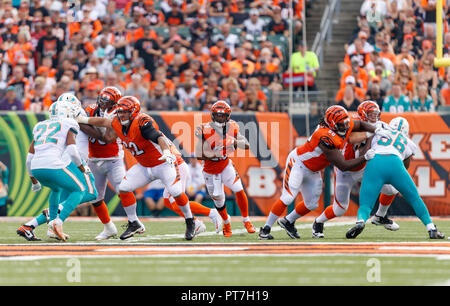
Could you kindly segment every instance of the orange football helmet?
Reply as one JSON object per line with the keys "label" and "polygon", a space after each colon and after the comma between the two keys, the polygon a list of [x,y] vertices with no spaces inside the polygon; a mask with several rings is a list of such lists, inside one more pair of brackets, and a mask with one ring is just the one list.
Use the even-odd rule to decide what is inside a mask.
{"label": "orange football helmet", "polygon": [[97,97],[97,105],[102,109],[112,109],[122,97],[122,94],[118,88],[112,86],[108,86],[108,87],[103,88],[100,92]]}
{"label": "orange football helmet", "polygon": [[327,109],[324,118],[325,122],[331,130],[335,131],[339,136],[345,136],[349,128],[350,124],[350,118],[346,109],[341,106],[333,105]]}
{"label": "orange football helmet", "polygon": [[[221,100],[219,100],[213,104],[210,110],[211,110],[211,115],[212,121],[216,123],[221,126],[223,126],[229,121],[231,114],[231,107],[225,101]],[[220,114],[225,115],[223,119],[219,118],[218,115]]]}
{"label": "orange football helmet", "polygon": [[359,116],[362,121],[367,121],[371,123],[375,123],[379,120],[380,116],[380,109],[377,103],[373,101],[369,100],[366,100],[359,105],[357,109],[357,112]]}
{"label": "orange football helmet", "polygon": [[[139,114],[140,112],[140,103],[138,99],[136,97],[132,96],[125,96],[121,98],[120,98],[117,104],[117,115],[119,120],[122,125],[128,125],[130,121],[134,120]],[[121,118],[123,113],[129,113],[129,116],[124,120]]]}

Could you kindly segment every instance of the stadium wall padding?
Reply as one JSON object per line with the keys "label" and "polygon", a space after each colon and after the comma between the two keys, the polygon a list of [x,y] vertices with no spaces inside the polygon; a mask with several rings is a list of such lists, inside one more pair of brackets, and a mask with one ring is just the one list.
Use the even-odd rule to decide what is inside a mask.
{"label": "stadium wall padding", "polygon": [[[251,147],[249,151],[239,149],[231,154],[231,158],[242,180],[249,199],[249,211],[251,215],[267,215],[272,205],[280,196],[286,157],[293,148],[307,141],[306,116],[301,114],[289,116],[285,113],[234,113],[231,118],[240,124],[242,132],[250,142]],[[432,216],[433,215],[450,215],[450,114],[442,115],[435,113],[405,113],[401,115],[409,121],[411,137],[421,149],[411,162],[409,171]],[[25,165],[26,156],[32,137],[32,129],[37,122],[45,119],[48,115],[25,112],[2,112],[0,116],[0,158],[10,169],[9,197],[14,201],[7,211],[9,216],[34,216],[48,206],[49,188],[44,188],[38,193],[33,193]],[[175,144],[180,146],[181,152],[186,156],[193,154],[196,141],[194,134],[195,127],[210,120],[209,114],[204,112],[160,112],[151,114],[161,129]],[[109,185],[105,200],[112,215],[125,215],[119,200]],[[413,209],[398,195],[389,211],[389,215],[414,215]],[[309,215],[319,215],[324,207],[332,203],[333,189],[333,172],[329,171],[330,183],[323,186],[330,186],[330,190],[322,195],[319,208]],[[356,216],[359,189],[355,189],[346,215]],[[309,117],[310,124],[309,131],[312,133],[320,118],[319,116]],[[129,168],[137,161],[126,151],[126,164]],[[383,112],[381,119],[388,122],[397,115]],[[230,190],[226,189],[226,193],[232,197]],[[238,209],[229,209],[238,213]],[[295,207],[291,205],[288,211]],[[297,200],[301,201],[301,194]]]}

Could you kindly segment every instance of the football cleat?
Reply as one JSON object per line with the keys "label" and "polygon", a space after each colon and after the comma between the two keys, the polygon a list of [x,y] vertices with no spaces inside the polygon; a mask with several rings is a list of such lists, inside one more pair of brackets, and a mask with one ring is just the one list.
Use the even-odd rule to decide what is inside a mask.
{"label": "football cleat", "polygon": [[206,227],[204,223],[201,220],[195,219],[195,229],[194,234],[195,236],[201,233],[206,231]]}
{"label": "football cleat", "polygon": [[361,221],[362,222],[357,222],[356,225],[349,230],[347,231],[346,236],[347,239],[353,239],[357,237],[363,230],[365,226],[365,223]]}
{"label": "football cleat", "polygon": [[115,223],[110,222],[104,225],[104,229],[100,234],[95,237],[96,240],[106,240],[113,237],[117,236],[117,229],[114,224]]}
{"label": "football cleat", "polygon": [[371,218],[371,223],[377,225],[382,225],[388,230],[395,231],[399,229],[399,225],[392,220],[386,217],[382,217],[375,215]]}
{"label": "football cleat", "polygon": [[271,229],[270,227],[266,225],[266,226],[260,228],[259,235],[258,233],[259,238],[257,239],[262,240],[271,240],[275,238],[270,234]]}
{"label": "football cleat", "polygon": [[24,237],[27,241],[41,241],[41,239],[37,238],[35,235],[33,231],[35,228],[34,226],[30,225],[22,225],[17,229],[16,233],[20,236]]}
{"label": "football cleat", "polygon": [[126,230],[124,231],[120,237],[121,240],[125,240],[135,235],[136,233],[141,234],[145,232],[145,228],[143,224],[138,220],[132,222],[128,221],[128,223],[124,226],[126,226]]}
{"label": "football cleat", "polygon": [[231,237],[232,235],[231,227],[231,223],[225,224],[224,222],[223,227],[223,235],[226,237]]}
{"label": "football cleat", "polygon": [[437,230],[437,228],[436,228],[433,230],[428,231],[430,239],[444,239],[445,237],[445,235]]}
{"label": "football cleat", "polygon": [[223,224],[222,219],[220,215],[217,211],[216,209],[212,209],[212,213],[210,217],[210,218],[213,223],[214,224],[216,233],[220,233],[220,232],[222,229]]}
{"label": "football cleat", "polygon": [[244,221],[244,225],[248,233],[255,233],[256,231],[256,230],[250,221]]}
{"label": "football cleat", "polygon": [[312,238],[324,238],[323,230],[324,226],[324,223],[319,223],[315,220],[312,226]]}
{"label": "football cleat", "polygon": [[194,218],[186,218],[185,220],[186,224],[185,239],[187,240],[191,240],[194,238],[195,234],[195,223]]}
{"label": "football cleat", "polygon": [[53,233],[57,235],[58,236],[60,240],[65,241],[67,240],[67,235],[64,234],[62,224],[64,223],[58,218],[49,222],[48,227],[49,229],[53,231]]}
{"label": "football cleat", "polygon": [[[51,228],[48,228],[47,233],[47,237],[50,238],[58,240],[61,240]],[[64,234],[67,241],[70,238],[69,235],[65,234]]]}
{"label": "football cleat", "polygon": [[278,223],[280,227],[284,229],[288,235],[290,237],[293,239],[299,239],[300,237],[295,226],[295,223],[290,223],[285,217],[282,218],[277,220],[277,224]]}

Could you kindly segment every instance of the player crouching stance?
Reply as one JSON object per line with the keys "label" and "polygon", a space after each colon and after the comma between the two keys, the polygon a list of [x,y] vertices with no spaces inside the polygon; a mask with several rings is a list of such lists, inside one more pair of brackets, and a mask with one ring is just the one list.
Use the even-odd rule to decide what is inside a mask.
{"label": "player crouching stance", "polygon": [[[374,156],[373,151],[369,150],[362,156],[346,161],[341,152],[349,138],[350,132],[361,130],[376,133],[387,133],[382,129],[378,129],[365,122],[351,119],[345,109],[340,106],[331,106],[327,110],[319,125],[305,144],[295,149],[288,156],[284,176],[282,193],[280,198],[273,206],[264,227],[260,228],[259,239],[266,240],[274,238],[270,233],[272,225],[277,221],[280,226],[285,229],[290,238],[300,238],[294,224],[297,219],[317,208],[322,189],[322,182],[321,171],[332,163],[342,171],[347,171],[361,165]],[[278,219],[295,199],[300,191],[303,199],[290,214],[283,218]]]}
{"label": "player crouching stance", "polygon": [[211,108],[211,122],[204,124],[196,128],[195,135],[199,140],[196,145],[195,152],[197,159],[204,161],[203,173],[207,190],[214,202],[216,208],[223,220],[223,233],[226,238],[232,235],[230,220],[226,210],[225,200],[224,185],[231,189],[236,196],[236,202],[240,210],[243,220],[244,225],[248,233],[255,233],[255,229],[250,220],[248,213],[248,200],[246,195],[240,178],[231,160],[227,155],[238,148],[245,149],[249,149],[249,145],[244,136],[239,133],[239,126],[235,121],[230,120],[231,112],[230,106],[224,101],[217,101]]}
{"label": "player crouching stance", "polygon": [[114,132],[121,140],[124,146],[131,152],[138,162],[138,163],[128,170],[124,178],[118,188],[121,201],[128,218],[128,223],[127,228],[120,237],[123,240],[131,237],[135,234],[145,232],[145,227],[139,220],[136,213],[136,201],[133,191],[136,189],[144,186],[156,179],[160,179],[167,189],[169,193],[173,196],[178,206],[185,216],[186,225],[185,240],[192,240],[195,234],[194,221],[190,208],[188,198],[182,189],[178,167],[175,162],[176,160],[172,153],[163,133],[153,126],[151,118],[147,115],[140,112],[140,104],[137,98],[130,96],[124,96],[118,102],[116,111],[117,115],[113,119],[103,118],[98,118],[78,117],[77,120],[80,123],[103,127],[111,128]]}
{"label": "player crouching stance", "polygon": [[[334,198],[333,205],[327,207],[321,215],[317,217],[312,226],[312,238],[324,238],[323,229],[324,222],[343,215],[347,211],[349,204],[351,191],[354,185],[362,181],[364,172],[365,162],[361,166],[354,168],[349,171],[342,171],[335,168],[335,179]],[[380,211],[373,217],[372,222],[377,225],[383,225],[386,229],[394,231],[399,229],[398,224],[386,217],[386,215],[389,204],[384,204],[386,202],[392,203],[395,196],[396,191],[391,185],[385,185],[380,196],[380,202],[385,205],[380,205]],[[380,110],[376,102],[368,100],[358,105],[357,114],[353,115],[355,119],[370,123],[374,125],[379,124],[386,124],[379,121]],[[343,150],[345,159],[349,160],[357,157],[361,148],[368,144],[366,140],[371,133],[356,133],[364,135],[359,142],[353,143],[347,142]]]}
{"label": "player crouching stance", "polygon": [[371,141],[371,146],[375,152],[374,158],[370,161],[366,165],[360,191],[360,205],[357,214],[357,220],[356,225],[346,232],[347,239],[354,239],[362,232],[365,226],[365,222],[369,217],[371,211],[384,184],[390,184],[399,191],[412,207],[416,215],[426,227],[428,231],[430,239],[444,239],[445,235],[438,231],[431,219],[427,208],[420,196],[414,182],[406,169],[417,148],[413,141],[408,137],[409,129],[409,125],[405,118],[399,117],[395,117],[389,124],[392,129],[390,139],[381,135],[375,135]]}

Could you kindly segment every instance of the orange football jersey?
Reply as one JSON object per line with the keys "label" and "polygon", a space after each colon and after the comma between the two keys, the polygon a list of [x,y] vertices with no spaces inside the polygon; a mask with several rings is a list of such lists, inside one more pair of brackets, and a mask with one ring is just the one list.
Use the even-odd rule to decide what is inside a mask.
{"label": "orange football jersey", "polygon": [[159,145],[143,137],[140,129],[146,125],[150,124],[154,125],[154,129],[158,129],[157,124],[155,127],[153,118],[146,114],[140,113],[131,123],[128,131],[124,132],[117,116],[113,118],[112,125],[113,129],[121,140],[123,144],[132,154],[136,159],[138,163],[145,167],[154,167],[166,162],[158,159],[162,156],[162,150]]}
{"label": "orange football jersey", "polygon": [[306,167],[310,170],[314,172],[322,170],[331,164],[326,157],[319,145],[320,142],[325,142],[327,146],[341,150],[343,149],[354,126],[353,120],[350,120],[350,125],[346,135],[345,140],[329,128],[325,127],[319,125],[313,133],[305,144],[297,148],[297,153],[300,159]]}
{"label": "orange football jersey", "polygon": [[[221,135],[212,127],[210,123],[203,124],[199,127],[201,128],[203,141],[208,142],[209,148],[213,150],[217,146],[225,144],[226,137],[230,136],[236,138],[239,133],[239,126],[234,120],[230,120],[227,125],[227,130],[225,136]],[[226,149],[224,146],[221,158],[217,158],[217,160],[204,160],[204,166],[203,171],[210,174],[218,174],[222,172],[229,162],[229,158],[226,154]]]}
{"label": "orange football jersey", "polygon": [[[102,158],[123,157],[123,151],[122,146],[120,140],[118,140],[108,144],[94,138],[89,137],[89,158]],[[95,104],[91,104],[85,108],[86,114],[90,117],[101,117],[100,108]]]}
{"label": "orange football jersey", "polygon": [[[355,152],[360,148],[361,144],[352,144],[347,142],[345,145],[344,150],[344,156],[345,160],[349,160],[354,159],[356,158],[356,154]],[[364,168],[366,164],[366,162],[363,163],[363,164],[355,168],[350,170],[350,171],[355,172],[360,170]],[[353,120],[360,120],[360,117],[356,114],[352,114],[350,115]]]}

